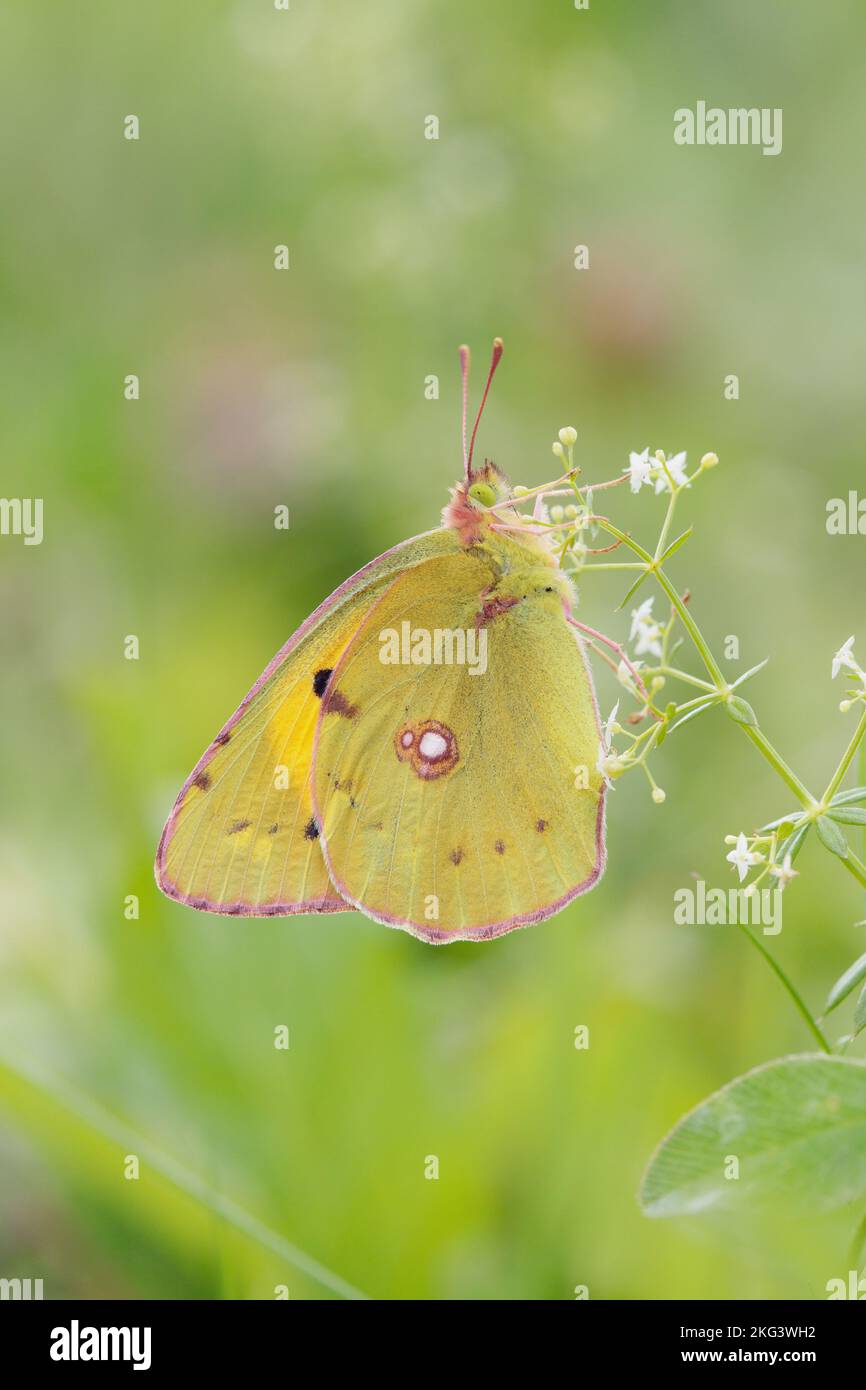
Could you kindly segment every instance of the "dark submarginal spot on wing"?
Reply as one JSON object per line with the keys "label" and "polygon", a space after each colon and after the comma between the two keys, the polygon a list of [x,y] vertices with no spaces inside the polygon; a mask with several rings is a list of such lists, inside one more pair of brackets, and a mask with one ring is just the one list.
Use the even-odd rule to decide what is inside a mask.
{"label": "dark submarginal spot on wing", "polygon": [[321,668],[314,674],[313,683],[313,690],[316,696],[320,698],[324,695],[333,668]]}
{"label": "dark submarginal spot on wing", "polygon": [[452,864],[456,866],[460,864],[464,856],[463,848],[456,848],[451,851],[449,858]]}
{"label": "dark submarginal spot on wing", "polygon": [[270,835],[275,835],[278,831],[279,827],[278,824],[274,824],[269,828],[268,833]]}
{"label": "dark submarginal spot on wing", "polygon": [[359,804],[350,792],[353,784],[351,777],[341,781],[339,777],[329,773],[328,776],[332,780],[335,791],[342,791],[347,795],[351,808],[356,809]]}
{"label": "dark submarginal spot on wing", "polygon": [[350,703],[342,692],[335,687],[333,690],[329,689],[323,703],[323,707],[326,713],[336,713],[348,719],[354,719],[358,713],[358,707]]}
{"label": "dark submarginal spot on wing", "polygon": [[197,774],[193,780],[193,785],[199,788],[203,791],[207,791],[211,784],[211,779],[210,775],[206,770],[202,770]]}
{"label": "dark submarginal spot on wing", "polygon": [[314,817],[312,816],[304,828],[304,837],[309,840],[316,840],[319,836],[319,828]]}
{"label": "dark submarginal spot on wing", "polygon": [[505,844],[501,839],[496,841],[494,847],[497,854],[502,855],[505,853]]}
{"label": "dark submarginal spot on wing", "polygon": [[248,820],[237,820],[229,828],[227,832],[228,835],[232,835],[241,832],[249,827],[252,823]]}
{"label": "dark submarginal spot on wing", "polygon": [[214,741],[214,745],[224,745],[228,743],[231,737],[230,732],[224,731],[217,735]]}
{"label": "dark submarginal spot on wing", "polygon": [[538,819],[535,824],[535,828],[538,833],[543,833],[549,827],[549,822],[543,819]]}

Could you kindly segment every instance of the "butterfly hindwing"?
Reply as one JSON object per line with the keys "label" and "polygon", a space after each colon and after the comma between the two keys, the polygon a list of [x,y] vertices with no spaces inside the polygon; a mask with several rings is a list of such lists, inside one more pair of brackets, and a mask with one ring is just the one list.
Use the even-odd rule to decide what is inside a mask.
{"label": "butterfly hindwing", "polygon": [[159,886],[170,896],[196,908],[234,915],[263,915],[346,910],[348,906],[332,886],[321,852],[311,796],[310,777],[316,723],[330,674],[363,621],[401,572],[456,547],[455,538],[443,529],[404,543],[364,568],[339,588],[283,647],[199,761],[182,788],[162,835],[155,870]]}
{"label": "butterfly hindwing", "polygon": [[[483,555],[469,550],[435,559],[397,578],[357,631],[337,663],[319,713],[313,776],[314,799],[324,853],[337,892],[373,917],[434,942],[488,937],[549,916],[594,883],[604,867],[603,786],[595,768],[599,741],[597,709],[582,649],[559,597],[484,604],[493,577]],[[447,640],[443,639],[442,662],[383,664],[386,643],[408,623],[412,633],[476,633],[475,662],[446,664]],[[479,634],[486,630],[486,669],[481,670]]]}

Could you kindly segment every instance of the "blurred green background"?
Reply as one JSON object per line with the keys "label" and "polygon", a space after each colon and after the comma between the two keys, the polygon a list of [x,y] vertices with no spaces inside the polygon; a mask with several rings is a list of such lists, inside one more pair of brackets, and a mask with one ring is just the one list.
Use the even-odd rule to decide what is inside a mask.
{"label": "blurred green background", "polygon": [[[384,1299],[567,1299],[583,1283],[593,1298],[823,1297],[826,1281],[847,1271],[846,1238],[859,1212],[665,1223],[642,1218],[634,1196],[648,1153],[681,1113],[738,1072],[811,1042],[776,980],[735,929],[675,927],[672,893],[695,873],[727,885],[723,836],[788,810],[788,796],[734,725],[717,713],[667,742],[655,766],[668,800],[657,808],[637,775],[609,798],[609,869],[599,888],[550,922],[487,944],[434,949],[354,915],[243,922],[196,914],[159,896],[150,868],[161,826],[183,777],[268,660],[313,606],[354,569],[397,540],[433,525],[460,468],[457,344],[475,347],[475,400],[493,334],[507,349],[479,444],[525,485],[553,476],[550,439],[573,422],[586,477],[611,477],[643,445],[722,457],[682,507],[698,534],[672,565],[713,645],[737,634],[742,668],[772,658],[749,692],[767,732],[808,783],[822,783],[851,732],[828,676],[831,652],[862,625],[863,537],[827,537],[824,505],[862,480],[864,11],[843,0],[611,3],[378,0],[192,2],[92,2],[5,8],[2,18],[3,495],[44,497],[44,544],[0,539],[3,689],[0,909],[0,1276],[44,1277],[46,1296],[271,1298],[280,1283],[297,1299],[340,1295],[291,1262],[288,1240],[363,1293]],[[829,985],[861,948],[863,904],[852,880],[812,844],[772,947],[817,1011]],[[784,152],[676,147],[672,112],[697,103],[784,108]],[[583,583],[583,619],[623,638],[622,575]],[[615,518],[652,542],[661,503],[616,494]],[[192,1177],[186,1195],[158,1171],[162,1154]],[[273,1232],[238,1230],[230,1199]],[[597,676],[603,709],[617,697],[605,667]],[[291,507],[290,532],[273,530],[276,504]],[[141,1155],[141,1180],[124,1179],[125,1154]],[[140,141],[122,138],[125,115],[140,116]],[[126,374],[140,375],[141,400],[124,400]],[[290,246],[291,269],[273,270],[276,244]],[[590,269],[573,269],[575,244],[590,246]],[[740,375],[740,400],[724,400],[726,374]],[[575,1025],[589,1025],[590,1050],[574,1050]],[[124,660],[125,635],[139,636],[140,660]],[[273,1049],[276,1025],[290,1027],[290,1050]],[[140,896],[140,920],[124,918],[126,895]],[[428,114],[440,118],[439,141],[423,138]],[[440,399],[424,399],[427,375],[439,375]],[[423,1177],[428,1154],[439,1156],[440,1180]]]}

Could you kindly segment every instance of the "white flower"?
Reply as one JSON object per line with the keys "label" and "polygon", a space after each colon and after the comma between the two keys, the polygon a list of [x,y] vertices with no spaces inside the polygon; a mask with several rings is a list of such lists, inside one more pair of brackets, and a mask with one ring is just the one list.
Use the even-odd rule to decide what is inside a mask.
{"label": "white flower", "polygon": [[636,609],[631,611],[632,623],[630,633],[630,640],[634,640],[641,626],[646,622],[651,620],[652,610],[654,602],[654,597],[650,597]]}
{"label": "white flower", "polygon": [[610,751],[612,734],[615,730],[616,718],[618,711],[620,702],[617,701],[608,717],[602,724],[602,728],[603,746],[605,751]]}
{"label": "white flower", "polygon": [[629,639],[635,643],[635,649],[638,656],[647,652],[659,658],[662,654],[661,644],[662,628],[652,616],[653,600],[652,596],[631,613],[632,622]]}
{"label": "white flower", "polygon": [[762,855],[749,850],[747,838],[744,833],[740,832],[736,840],[734,849],[727,854],[726,858],[736,869],[741,883],[748,873],[750,868],[761,861]]}
{"label": "white flower", "polygon": [[616,673],[618,681],[632,691],[635,687],[635,679],[633,675],[633,670],[637,670],[645,664],[639,659],[632,662],[630,667],[624,660],[620,660]]}
{"label": "white flower", "polygon": [[612,787],[611,777],[616,777],[625,770],[625,766],[616,751],[606,750],[603,745],[599,745],[599,754],[596,765],[596,769],[601,775],[607,788]]}
{"label": "white flower", "polygon": [[659,463],[654,471],[655,485],[655,491],[657,495],[666,490],[671,492],[671,478],[677,487],[683,486],[687,483],[686,470],[686,452],[681,452],[666,460],[666,466]]}
{"label": "white flower", "polygon": [[832,660],[832,673],[831,678],[835,679],[841,669],[845,667],[860,674],[860,669],[853,655],[854,636],[852,635],[835,654]]}
{"label": "white flower", "polygon": [[650,623],[641,628],[636,641],[635,650],[636,654],[648,653],[658,658],[662,656],[661,640],[662,630],[657,623]]}
{"label": "white flower", "polygon": [[786,854],[783,864],[771,864],[770,869],[770,873],[777,878],[780,890],[782,890],[800,873],[792,868],[791,852]]}
{"label": "white flower", "polygon": [[617,731],[619,727],[616,723],[616,718],[619,706],[619,701],[617,701],[607,719],[602,723],[601,730],[602,737],[599,746],[599,753],[595,769],[601,774],[607,788],[612,786],[610,774],[616,775],[623,770],[623,765],[616,750],[612,750],[611,743],[613,733]]}
{"label": "white flower", "polygon": [[649,459],[649,449],[645,448],[640,454],[630,451],[628,468],[624,471],[630,474],[630,486],[632,493],[638,493],[643,484],[650,484],[651,480],[652,465]]}

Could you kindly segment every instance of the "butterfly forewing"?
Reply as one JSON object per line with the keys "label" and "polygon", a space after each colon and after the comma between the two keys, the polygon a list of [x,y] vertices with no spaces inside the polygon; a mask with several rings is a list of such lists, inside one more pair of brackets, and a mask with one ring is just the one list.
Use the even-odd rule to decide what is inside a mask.
{"label": "butterfly forewing", "polygon": [[310,778],[316,722],[331,671],[367,615],[399,573],[456,544],[446,532],[433,532],[396,547],[347,581],[287,643],[204,754],[183,787],[163,833],[156,862],[157,881],[165,893],[195,908],[239,915],[345,910],[346,905],[332,886],[322,856],[311,797]]}

